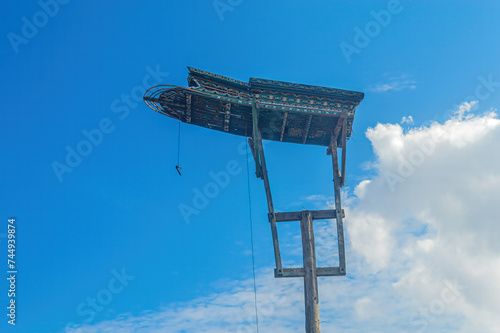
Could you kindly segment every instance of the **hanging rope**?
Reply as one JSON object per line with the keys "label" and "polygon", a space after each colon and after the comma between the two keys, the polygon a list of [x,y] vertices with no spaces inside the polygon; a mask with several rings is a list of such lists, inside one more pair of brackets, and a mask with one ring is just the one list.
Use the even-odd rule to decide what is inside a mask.
{"label": "hanging rope", "polygon": [[257,302],[257,289],[256,284],[255,263],[254,248],[253,231],[252,212],[251,205],[250,182],[250,177],[248,157],[248,142],[246,145],[246,158],[247,180],[248,197],[249,211],[250,231],[251,239],[251,243],[252,263],[253,277],[254,297],[255,311],[256,329],[257,333],[259,333],[258,313]]}
{"label": "hanging rope", "polygon": [[180,167],[180,148],[181,130],[181,122],[179,119],[178,132],[178,151],[177,162],[176,169],[180,176],[181,176],[181,172],[179,171],[183,168]]}

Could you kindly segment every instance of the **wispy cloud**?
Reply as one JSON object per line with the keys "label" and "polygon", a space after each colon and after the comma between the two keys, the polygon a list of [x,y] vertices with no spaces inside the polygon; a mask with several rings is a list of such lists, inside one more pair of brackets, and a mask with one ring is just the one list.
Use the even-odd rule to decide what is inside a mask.
{"label": "wispy cloud", "polygon": [[317,195],[317,194],[315,195],[311,195],[306,197],[305,200],[310,201],[325,201],[327,200],[326,196],[322,195]]}
{"label": "wispy cloud", "polygon": [[367,88],[368,91],[376,93],[381,93],[389,91],[400,91],[406,89],[416,89],[416,81],[410,78],[406,75],[401,75],[399,76],[389,76],[383,81],[372,85]]}
{"label": "wispy cloud", "polygon": [[406,124],[410,125],[414,123],[413,117],[411,115],[407,117],[405,116],[403,117],[400,123],[402,124]]}
{"label": "wispy cloud", "polygon": [[472,117],[472,114],[469,113],[477,106],[478,102],[479,101],[474,100],[469,102],[464,102],[458,106],[456,111],[454,112],[454,116],[461,120]]}

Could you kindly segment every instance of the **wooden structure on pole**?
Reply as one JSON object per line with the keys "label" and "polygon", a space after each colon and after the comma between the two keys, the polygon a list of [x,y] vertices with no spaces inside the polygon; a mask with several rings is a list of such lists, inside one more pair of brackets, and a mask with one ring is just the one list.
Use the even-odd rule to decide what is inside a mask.
{"label": "wooden structure on pole", "polygon": [[[188,88],[166,85],[149,88],[144,97],[146,104],[154,110],[170,117],[192,124],[224,132],[247,137],[255,162],[257,177],[263,179],[268,208],[268,219],[270,223],[275,259],[275,278],[304,277],[306,333],[320,333],[318,286],[317,276],[342,276],[346,274],[346,269],[343,224],[344,212],[341,205],[340,188],[345,184],[346,144],[352,130],[352,125],[356,108],[365,95],[360,92],[271,80],[250,78],[249,83],[189,67]],[[272,197],[262,140],[326,146],[328,155],[332,157],[335,210],[308,210],[292,212],[275,212]],[[339,267],[316,267],[316,258],[313,222],[320,219],[335,219],[337,224]],[[303,268],[283,268],[282,263],[277,228],[278,222],[300,221],[303,253]],[[341,148],[341,158],[339,163],[338,148]]]}

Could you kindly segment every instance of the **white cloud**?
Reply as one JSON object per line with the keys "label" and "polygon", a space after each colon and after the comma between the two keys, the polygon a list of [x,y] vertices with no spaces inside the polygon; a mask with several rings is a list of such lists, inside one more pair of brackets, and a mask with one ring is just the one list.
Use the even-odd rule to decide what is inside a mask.
{"label": "white cloud", "polygon": [[305,198],[305,200],[312,201],[325,201],[328,199],[323,195],[310,195]]}
{"label": "white cloud", "polygon": [[[434,123],[429,126],[413,128],[404,133],[399,124],[380,124],[366,132],[376,154],[376,176],[359,184],[353,192],[357,197],[345,211],[348,277],[319,278],[321,323],[323,331],[345,333],[365,331],[397,333],[416,332],[500,333],[500,241],[500,226],[497,206],[500,201],[500,121],[494,113],[464,116],[469,105],[462,105],[455,117],[442,124]],[[234,282],[225,292],[149,312],[141,316],[126,316],[81,328],[82,333],[106,332],[131,333],[153,332],[254,332],[252,280]],[[304,332],[302,279],[274,279],[270,268],[258,272],[258,285],[261,332]],[[336,255],[336,231],[333,223],[319,223],[315,230],[318,256],[329,256],[328,261]],[[400,177],[391,186],[386,174]],[[327,199],[311,196],[308,200]]]}
{"label": "white cloud", "polygon": [[369,297],[364,297],[356,301],[355,306],[356,314],[359,319],[363,321],[369,320],[370,319],[377,315],[379,312],[373,300]]}
{"label": "white cloud", "polygon": [[363,180],[355,187],[354,192],[355,196],[359,199],[363,199],[365,195],[366,191],[366,188],[370,182],[370,180]]}
{"label": "white cloud", "polygon": [[[376,152],[379,177],[359,185],[361,196],[357,206],[350,210],[351,222],[346,224],[352,244],[352,248],[375,273],[382,269],[390,271],[395,280],[393,292],[405,296],[409,301],[399,301],[401,307],[409,306],[415,310],[408,331],[425,327],[434,332],[441,324],[443,329],[452,317],[460,319],[451,325],[450,332],[500,332],[500,320],[495,317],[499,310],[500,280],[500,245],[497,240],[500,232],[495,203],[500,202],[500,154],[495,152],[500,142],[500,121],[493,112],[481,116],[467,115],[475,103],[465,103],[458,108],[455,117],[442,124],[435,123],[427,127],[414,128],[405,134],[399,125],[380,124],[366,132]],[[440,294],[446,287],[446,282],[456,280],[467,287],[452,304],[443,303]],[[390,174],[397,178],[386,177]]]}
{"label": "white cloud", "polygon": [[406,124],[410,125],[414,123],[413,118],[411,115],[407,117],[405,116],[403,117],[400,123],[402,124]]}
{"label": "white cloud", "polygon": [[[464,119],[464,115],[469,113],[470,112],[477,106],[478,102],[479,101],[471,101],[469,102],[464,102],[458,106],[457,110],[454,113],[455,117],[460,120],[462,120]],[[470,117],[472,117],[472,115],[467,116]]]}
{"label": "white cloud", "polygon": [[406,89],[416,89],[416,81],[410,78],[406,75],[402,75],[398,76],[389,76],[385,82],[381,82],[372,85],[367,88],[368,91],[376,93],[380,93],[389,91],[393,90],[394,91],[400,91]]}

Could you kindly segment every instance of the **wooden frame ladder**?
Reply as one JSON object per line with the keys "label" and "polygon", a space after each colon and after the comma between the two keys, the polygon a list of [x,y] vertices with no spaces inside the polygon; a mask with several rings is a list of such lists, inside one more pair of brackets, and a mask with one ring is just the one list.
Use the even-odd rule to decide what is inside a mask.
{"label": "wooden frame ladder", "polygon": [[[256,165],[256,177],[263,179],[268,207],[268,216],[271,228],[276,266],[275,271],[275,278],[304,277],[305,310],[306,316],[306,333],[320,333],[319,305],[317,276],[344,276],[346,272],[343,222],[344,212],[341,206],[341,194],[340,189],[345,183],[347,115],[343,111],[331,133],[330,143],[327,150],[327,154],[332,156],[335,205],[335,210],[308,210],[292,212],[275,213],[269,182],[261,135],[259,127],[259,111],[254,97],[252,101],[252,109],[253,127],[252,138],[248,139],[249,143]],[[316,260],[313,221],[321,219],[336,219],[337,224],[339,267],[316,267]],[[303,253],[303,268],[283,268],[280,251],[277,228],[277,222],[288,222],[291,221],[300,221]],[[337,151],[339,138],[342,145],[342,153],[341,158],[342,172],[340,172]]]}

